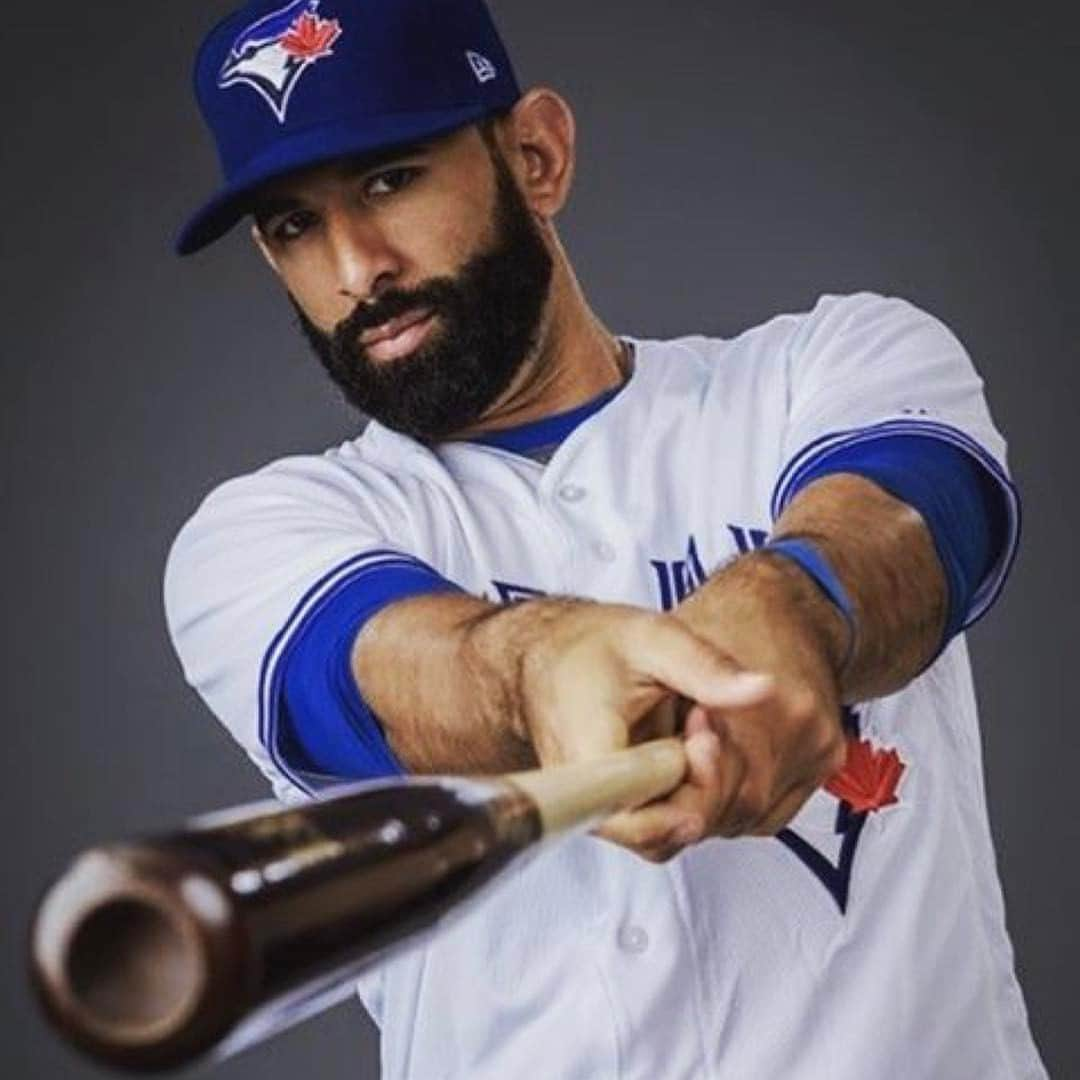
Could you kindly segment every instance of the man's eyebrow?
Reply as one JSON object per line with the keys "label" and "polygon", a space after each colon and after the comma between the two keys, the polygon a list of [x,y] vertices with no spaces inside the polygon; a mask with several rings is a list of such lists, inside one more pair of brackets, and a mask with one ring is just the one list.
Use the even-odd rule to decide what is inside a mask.
{"label": "man's eyebrow", "polygon": [[394,160],[430,153],[433,144],[428,141],[401,145],[383,149],[370,153],[357,155],[347,160],[343,167],[343,173],[347,176],[352,176],[371,171]]}
{"label": "man's eyebrow", "polygon": [[281,214],[287,214],[302,207],[301,200],[292,196],[282,194],[280,195],[265,195],[257,198],[251,208],[251,212],[257,224],[262,224],[274,217]]}
{"label": "man's eyebrow", "polygon": [[[390,162],[429,153],[433,144],[429,142],[418,142],[384,149],[371,153],[357,155],[344,160],[340,167],[340,175],[350,179],[379,168]],[[291,212],[304,207],[301,199],[286,192],[263,194],[255,199],[251,211],[257,223],[264,222],[277,215]]]}

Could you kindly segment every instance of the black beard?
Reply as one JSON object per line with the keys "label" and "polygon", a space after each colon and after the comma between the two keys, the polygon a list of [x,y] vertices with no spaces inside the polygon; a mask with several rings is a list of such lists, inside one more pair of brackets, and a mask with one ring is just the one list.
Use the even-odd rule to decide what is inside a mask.
{"label": "black beard", "polygon": [[[553,273],[553,260],[505,162],[492,153],[496,176],[495,238],[491,246],[470,259],[455,277],[437,278],[413,290],[388,290],[372,305],[361,304],[328,335],[315,326],[293,299],[302,330],[321,362],[350,404],[385,426],[424,442],[438,442],[476,423],[505,391],[535,348]],[[362,332],[420,308],[431,309],[438,319],[427,340],[405,359],[381,363],[371,361],[359,339]]]}

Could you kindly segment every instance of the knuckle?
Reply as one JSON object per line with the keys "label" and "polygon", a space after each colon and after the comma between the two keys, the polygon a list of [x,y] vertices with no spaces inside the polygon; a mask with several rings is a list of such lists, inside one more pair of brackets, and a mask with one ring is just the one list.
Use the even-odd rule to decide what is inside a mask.
{"label": "knuckle", "polygon": [[815,694],[807,688],[798,688],[790,693],[787,710],[790,717],[799,724],[810,724],[818,715],[818,702]]}

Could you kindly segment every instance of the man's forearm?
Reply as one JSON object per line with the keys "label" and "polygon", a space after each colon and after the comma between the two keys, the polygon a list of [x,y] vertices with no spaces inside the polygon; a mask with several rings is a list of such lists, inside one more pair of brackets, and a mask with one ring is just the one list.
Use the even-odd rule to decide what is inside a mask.
{"label": "man's forearm", "polygon": [[[675,697],[704,700],[694,693],[701,672],[723,668],[727,656],[738,668],[767,673],[796,690],[794,704],[864,700],[899,689],[926,665],[941,641],[947,590],[928,531],[917,513],[862,478],[844,475],[825,478],[803,491],[777,523],[776,535],[811,539],[832,564],[852,599],[856,629],[853,642],[844,616],[800,567],[781,555],[760,552],[738,559],[716,574],[669,617],[625,606],[545,598],[503,607],[463,594],[418,597],[390,605],[357,636],[352,669],[369,705],[382,722],[392,749],[412,772],[502,772],[585,755],[639,738],[671,729]],[[703,686],[705,698],[720,684]]]}
{"label": "man's forearm", "polygon": [[786,557],[765,550],[742,557],[716,574],[678,609],[677,615],[746,668],[783,673],[789,670],[818,679],[832,677],[837,695],[844,701],[865,700],[897,691],[924,668],[939,646],[945,622],[947,602],[946,583],[930,534],[918,513],[862,477],[842,474],[823,478],[802,491],[777,522],[773,536],[810,539],[832,565],[853,603],[854,640],[844,616],[800,567]]}
{"label": "man's forearm", "polygon": [[367,703],[381,720],[393,751],[411,771],[426,773],[443,771],[493,773],[534,766],[536,756],[515,715],[506,677],[516,663],[514,652],[525,647],[523,625],[532,621],[521,605],[502,607],[470,595],[440,595],[409,599],[388,607],[368,623],[358,638],[353,653],[353,671]]}
{"label": "man's forearm", "polygon": [[677,700],[684,698],[717,708],[740,707],[761,700],[771,682],[741,675],[731,662],[676,618],[632,606],[575,599],[543,598],[501,607],[470,597],[440,595],[400,601],[377,614],[358,636],[353,653],[353,671],[369,705],[382,721],[391,747],[407,767],[418,772],[456,771],[498,772],[589,757],[675,730]]}

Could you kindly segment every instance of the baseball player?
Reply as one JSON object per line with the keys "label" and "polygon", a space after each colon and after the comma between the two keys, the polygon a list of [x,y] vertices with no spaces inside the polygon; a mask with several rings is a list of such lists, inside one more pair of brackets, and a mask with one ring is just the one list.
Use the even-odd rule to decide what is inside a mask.
{"label": "baseball player", "polygon": [[689,775],[675,793],[544,851],[481,906],[364,977],[359,993],[382,1032],[382,1070],[387,1080],[504,1077],[985,1080],[1044,1076],[1013,969],[983,792],[977,718],[963,630],[991,607],[1017,548],[1018,502],[976,370],[945,325],[902,299],[866,293],[829,296],[728,339],[653,340],[614,334],[591,312],[555,230],[574,177],[575,130],[571,107],[550,88],[522,91],[482,0],[254,0],[213,29],[196,60],[198,102],[218,145],[226,183],[180,233],[179,251],[194,252],[248,217],[254,242],[286,291],[319,361],[370,423],[357,438],[323,452],[282,459],[213,490],[177,536],[165,574],[166,615],[187,678],[285,799],[310,797],[344,780],[423,772],[491,772],[576,759],[675,731],[684,739]]}

